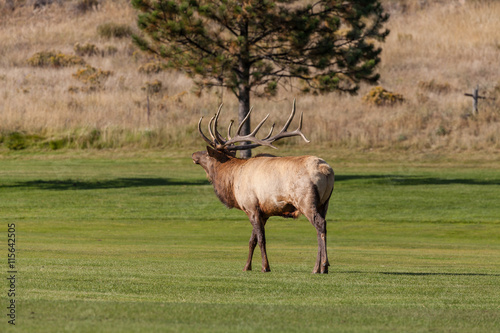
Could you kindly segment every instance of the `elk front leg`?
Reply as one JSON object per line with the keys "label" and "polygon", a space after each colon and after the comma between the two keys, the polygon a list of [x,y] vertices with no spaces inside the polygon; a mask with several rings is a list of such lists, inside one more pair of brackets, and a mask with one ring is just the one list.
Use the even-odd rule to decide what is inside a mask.
{"label": "elk front leg", "polygon": [[261,251],[262,261],[262,272],[269,272],[270,268],[269,263],[267,257],[266,245],[265,234],[265,225],[268,219],[260,215],[258,211],[256,212],[251,212],[247,214],[253,227],[252,235],[250,239],[249,246],[249,255],[245,266],[244,271],[251,270],[251,263],[254,250],[257,243],[259,246]]}
{"label": "elk front leg", "polygon": [[252,270],[252,259],[255,247],[256,247],[257,243],[257,236],[254,230],[252,230],[252,234],[250,238],[249,245],[249,252],[247,262],[243,270],[243,271],[247,271]]}

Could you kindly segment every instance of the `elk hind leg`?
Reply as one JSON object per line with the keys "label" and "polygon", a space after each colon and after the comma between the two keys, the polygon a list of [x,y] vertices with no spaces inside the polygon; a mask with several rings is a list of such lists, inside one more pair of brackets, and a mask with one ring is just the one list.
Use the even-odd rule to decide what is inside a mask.
{"label": "elk hind leg", "polygon": [[326,221],[324,215],[317,212],[313,212],[308,218],[309,220],[317,230],[318,252],[316,262],[312,273],[328,274],[328,269],[329,263],[327,255],[327,243]]}
{"label": "elk hind leg", "polygon": [[265,220],[260,219],[261,223],[259,223],[259,227],[257,230],[257,240],[261,251],[262,261],[262,272],[269,272],[271,271],[268,260],[267,255],[266,247],[265,230],[264,225],[265,227],[266,220]]}

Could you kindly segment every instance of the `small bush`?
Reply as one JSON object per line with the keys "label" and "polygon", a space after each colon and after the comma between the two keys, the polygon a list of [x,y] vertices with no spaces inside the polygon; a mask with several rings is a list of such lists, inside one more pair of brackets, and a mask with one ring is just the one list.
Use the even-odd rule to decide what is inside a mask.
{"label": "small bush", "polygon": [[79,92],[80,90],[80,88],[75,86],[72,86],[68,87],[68,92],[74,94]]}
{"label": "small bush", "polygon": [[450,132],[450,131],[446,129],[443,125],[441,125],[437,128],[436,133],[436,135],[441,136],[445,136],[449,134]]}
{"label": "small bush", "polygon": [[128,37],[132,34],[132,30],[128,25],[109,22],[110,23],[105,23],[98,26],[97,28],[97,32],[100,37],[107,38],[107,39],[114,38],[124,38]]}
{"label": "small bush", "polygon": [[105,46],[102,52],[102,56],[107,56],[107,55],[111,56],[115,55],[118,51],[117,47],[116,47],[112,45],[109,45]]}
{"label": "small bush", "polygon": [[53,150],[56,150],[61,149],[68,145],[68,139],[64,138],[62,139],[54,139],[49,141],[49,148]]}
{"label": "small bush", "polygon": [[35,54],[28,59],[27,62],[30,66],[37,67],[56,67],[54,68],[62,67],[66,67],[79,65],[83,65],[86,63],[80,56],[64,54],[59,51],[42,51]]}
{"label": "small bush", "polygon": [[377,106],[392,106],[404,102],[404,97],[400,94],[390,92],[386,90],[380,86],[377,86],[370,90],[370,92],[362,98],[365,103]]}
{"label": "small bush", "polygon": [[94,10],[98,10],[101,2],[101,0],[77,0],[73,5],[73,9],[75,12],[83,14],[89,11]]}
{"label": "small bush", "polygon": [[422,90],[439,94],[444,94],[449,93],[452,89],[450,84],[448,83],[444,83],[436,82],[435,80],[432,80],[428,81],[420,81],[418,84],[418,88]]}
{"label": "small bush", "polygon": [[413,35],[411,34],[402,33],[398,33],[397,38],[400,43],[404,43],[413,41]]}
{"label": "small bush", "polygon": [[397,139],[398,143],[399,142],[407,141],[408,139],[408,137],[404,134],[400,134]]}
{"label": "small bush", "polygon": [[27,141],[26,137],[23,133],[17,132],[13,132],[9,134],[8,134],[5,140],[5,144],[8,149],[13,150],[21,150],[26,148],[27,146]]}
{"label": "small bush", "polygon": [[101,144],[102,135],[101,131],[98,129],[93,129],[79,138],[77,143],[84,149],[89,148],[98,148],[98,149],[102,148],[102,142]]}
{"label": "small bush", "polygon": [[162,88],[162,82],[158,80],[156,80],[152,82],[146,82],[144,86],[141,89],[145,91],[150,95],[152,94],[156,94],[160,92]]}
{"label": "small bush", "polygon": [[55,0],[35,0],[33,3],[33,9],[41,8],[47,6],[51,5],[54,1]]}
{"label": "small bush", "polygon": [[162,63],[158,62],[151,62],[144,64],[139,67],[138,70],[140,73],[151,74],[157,73],[161,72],[164,68],[164,66]]}
{"label": "small bush", "polygon": [[96,45],[88,43],[83,44],[77,43],[76,43],[73,48],[75,53],[79,56],[92,56],[100,54],[99,50]]}
{"label": "small bush", "polygon": [[88,64],[85,68],[80,69],[75,73],[73,75],[74,78],[85,84],[93,86],[101,86],[110,75],[112,75],[112,72],[94,68]]}

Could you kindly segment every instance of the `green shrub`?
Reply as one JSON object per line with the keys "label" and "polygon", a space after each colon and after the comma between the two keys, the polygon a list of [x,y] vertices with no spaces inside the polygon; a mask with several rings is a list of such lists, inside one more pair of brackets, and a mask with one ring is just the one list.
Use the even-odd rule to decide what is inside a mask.
{"label": "green shrub", "polygon": [[128,37],[132,34],[132,30],[128,25],[109,22],[99,25],[97,28],[97,32],[100,37],[107,38],[107,39],[114,38],[123,38]]}
{"label": "green shrub", "polygon": [[72,55],[64,54],[59,51],[43,51],[36,53],[27,60],[28,64],[34,67],[66,67],[80,65],[84,65],[85,61],[80,57],[76,55]]}
{"label": "green shrub", "polygon": [[73,9],[78,13],[84,14],[85,13],[92,10],[96,10],[100,8],[99,7],[101,0],[76,0],[73,4]]}
{"label": "green shrub", "polygon": [[49,141],[49,148],[53,150],[56,150],[61,149],[68,145],[68,139],[64,138],[62,139],[54,139]]}
{"label": "green shrub", "polygon": [[86,133],[84,134],[78,138],[77,143],[80,147],[84,149],[89,148],[98,148],[98,149],[102,148],[102,146],[100,142],[102,137],[102,132],[98,129],[93,129]]}
{"label": "green shrub", "polygon": [[99,50],[96,45],[89,43],[82,44],[78,43],[76,43],[73,48],[75,53],[80,56],[92,56],[100,54]]}
{"label": "green shrub", "polygon": [[436,133],[436,135],[441,136],[445,136],[449,134],[450,132],[450,131],[446,129],[443,125],[441,125],[437,128]]}
{"label": "green shrub", "polygon": [[115,55],[118,51],[117,47],[116,47],[112,45],[107,45],[104,48],[103,52],[102,50],[102,56],[111,55],[109,56]]}
{"label": "green shrub", "polygon": [[26,137],[23,133],[17,132],[13,132],[8,134],[5,140],[5,144],[8,149],[13,150],[21,150],[26,148],[27,146],[27,141]]}

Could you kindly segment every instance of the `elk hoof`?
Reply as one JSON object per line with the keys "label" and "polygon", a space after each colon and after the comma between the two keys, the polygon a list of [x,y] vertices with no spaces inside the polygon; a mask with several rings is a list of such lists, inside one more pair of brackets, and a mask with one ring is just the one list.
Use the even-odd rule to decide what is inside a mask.
{"label": "elk hoof", "polygon": [[319,267],[315,267],[312,272],[312,274],[328,274],[328,266],[322,266],[321,269]]}

